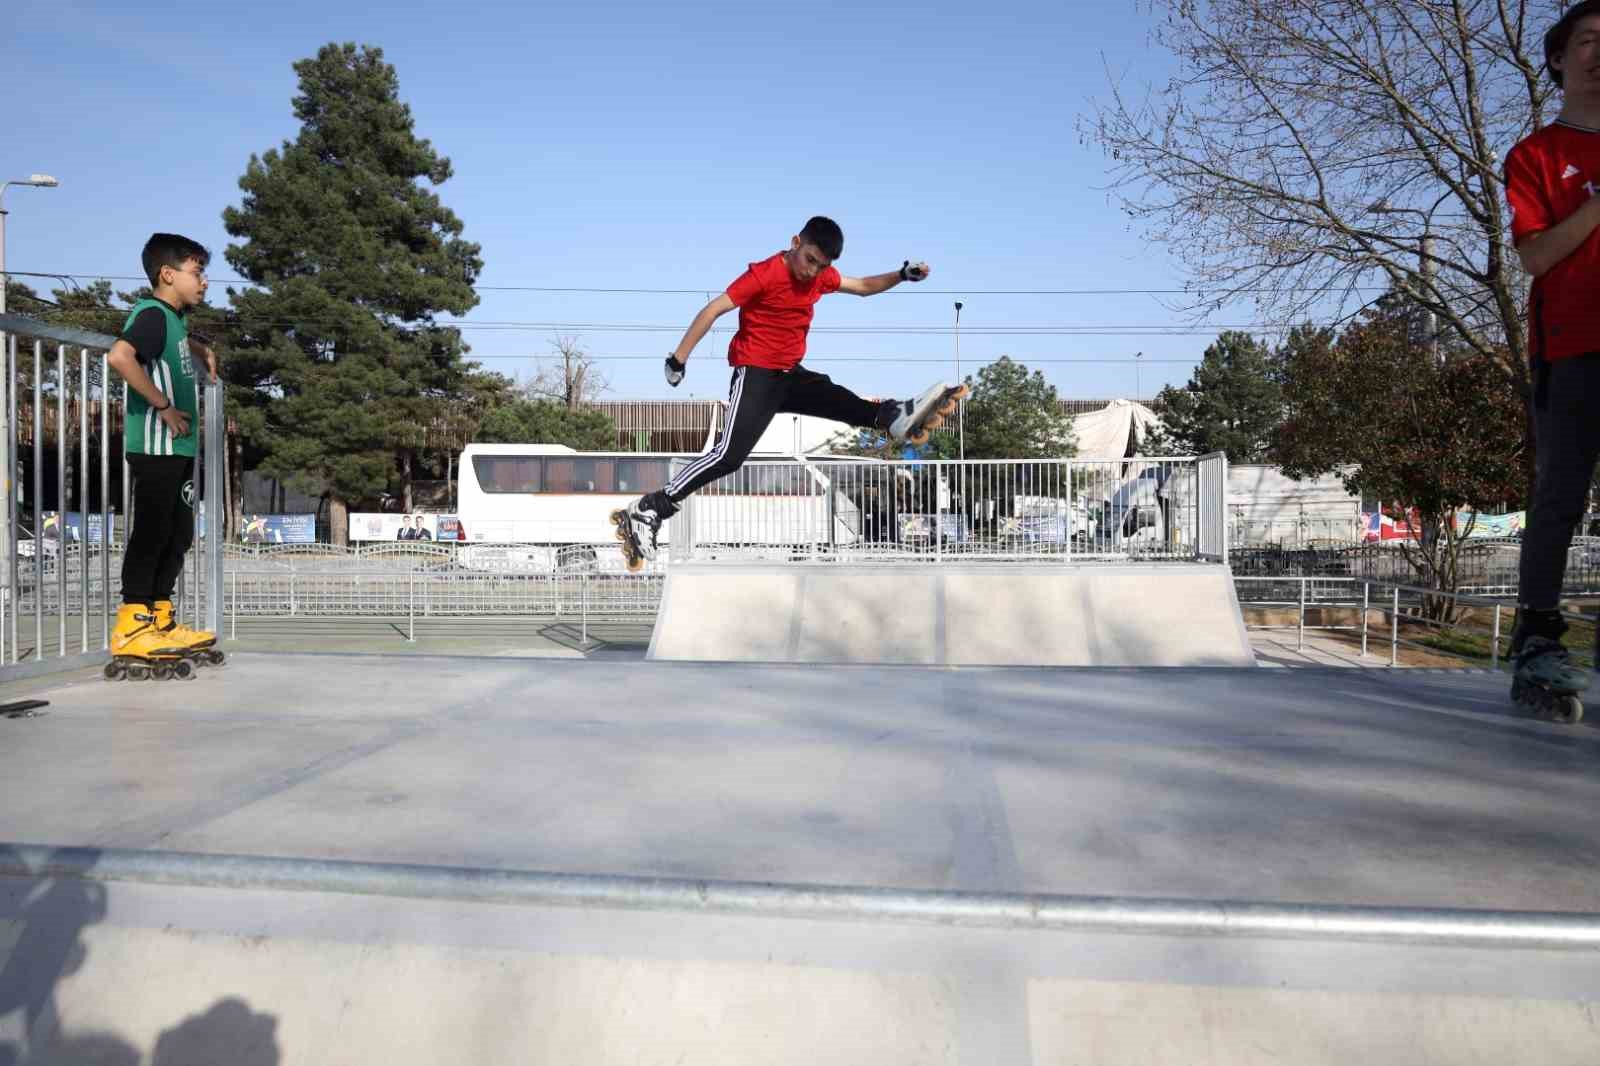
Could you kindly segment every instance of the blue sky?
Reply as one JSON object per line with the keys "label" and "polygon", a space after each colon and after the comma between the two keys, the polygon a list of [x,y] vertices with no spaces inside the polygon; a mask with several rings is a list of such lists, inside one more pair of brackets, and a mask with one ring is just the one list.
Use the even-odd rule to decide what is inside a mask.
{"label": "blue sky", "polygon": [[[239,200],[237,181],[249,157],[294,136],[292,63],[334,40],[382,46],[423,136],[452,159],[456,176],[438,191],[483,248],[482,300],[465,325],[473,357],[506,374],[527,374],[558,332],[574,335],[600,362],[615,398],[723,395],[726,335],[702,342],[680,391],[661,381],[659,363],[700,305],[753,261],[781,248],[811,213],[830,214],[845,228],[844,273],[869,275],[921,257],[935,268],[930,281],[866,300],[838,294],[818,305],[809,364],[868,395],[907,394],[953,371],[953,301],[964,302],[960,348],[964,372],[1005,353],[1042,370],[1066,397],[1103,398],[1185,381],[1208,336],[1062,335],[1061,327],[1144,327],[1189,322],[1149,295],[1013,295],[1008,290],[1179,289],[1183,269],[1145,239],[1110,202],[1103,154],[1080,141],[1077,124],[1106,86],[1105,63],[1138,81],[1159,75],[1162,58],[1146,51],[1147,16],[1134,4],[561,5],[398,3],[349,11],[301,0],[234,10],[12,0],[8,14],[11,103],[0,153],[1,179],[48,171],[61,188],[8,190],[8,268],[90,275],[137,275],[139,246],[153,229],[184,231],[214,249],[213,279],[230,278],[220,211]],[[495,291],[515,287],[691,290],[625,294]],[[1246,308],[1215,315],[1218,326],[1251,322]],[[1047,335],[985,333],[1048,326]],[[602,331],[604,325],[656,326],[660,330]]]}

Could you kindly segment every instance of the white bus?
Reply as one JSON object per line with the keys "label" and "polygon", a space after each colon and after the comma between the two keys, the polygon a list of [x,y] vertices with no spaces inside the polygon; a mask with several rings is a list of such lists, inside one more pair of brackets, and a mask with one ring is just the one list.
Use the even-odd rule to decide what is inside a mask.
{"label": "white bus", "polygon": [[[458,513],[467,542],[553,545],[600,544],[615,540],[610,512],[665,484],[673,474],[674,460],[691,461],[695,455],[676,453],[580,452],[562,444],[468,444],[460,455]],[[835,544],[854,544],[861,528],[856,507],[841,493],[834,493],[825,474],[792,456],[757,454],[739,471],[702,488],[696,495],[695,540],[701,544],[732,543],[784,545],[826,536],[831,519]],[[827,456],[828,461],[871,463],[875,460]],[[672,521],[663,528],[662,544],[670,543]]]}

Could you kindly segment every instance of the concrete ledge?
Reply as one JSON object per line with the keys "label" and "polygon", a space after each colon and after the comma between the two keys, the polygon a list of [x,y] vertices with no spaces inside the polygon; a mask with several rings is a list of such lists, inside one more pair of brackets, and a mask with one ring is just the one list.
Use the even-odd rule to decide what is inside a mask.
{"label": "concrete ledge", "polygon": [[1001,564],[886,565],[878,564],[678,564],[669,569],[649,655],[654,660],[898,664],[941,666],[1251,666],[1254,662],[1230,573],[1224,567],[1187,564],[1108,566]]}

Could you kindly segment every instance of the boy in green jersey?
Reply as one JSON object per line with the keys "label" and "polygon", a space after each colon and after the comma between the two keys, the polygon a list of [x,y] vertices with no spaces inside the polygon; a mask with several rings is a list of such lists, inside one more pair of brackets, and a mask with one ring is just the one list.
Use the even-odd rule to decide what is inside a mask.
{"label": "boy in green jersey", "polygon": [[172,596],[193,536],[194,464],[198,434],[195,354],[203,359],[212,381],[216,380],[216,357],[209,347],[189,338],[186,315],[204,300],[209,252],[198,243],[181,235],[156,233],[143,248],[142,263],[155,295],[134,305],[107,361],[130,387],[124,417],[126,461],[133,480],[133,524],[128,536],[122,571],[123,602],[111,641],[113,655],[137,658],[162,658],[210,647],[215,635],[179,625],[173,616]]}

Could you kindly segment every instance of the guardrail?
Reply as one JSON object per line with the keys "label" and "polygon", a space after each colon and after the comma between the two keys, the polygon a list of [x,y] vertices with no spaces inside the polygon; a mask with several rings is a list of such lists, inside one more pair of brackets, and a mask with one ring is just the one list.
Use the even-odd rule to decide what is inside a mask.
{"label": "guardrail", "polygon": [[[1516,602],[1468,593],[1448,593],[1416,586],[1334,577],[1267,577],[1235,575],[1241,607],[1295,607],[1298,619],[1293,627],[1256,624],[1247,628],[1258,630],[1296,630],[1298,648],[1304,650],[1306,632],[1342,632],[1360,635],[1362,656],[1367,655],[1373,638],[1372,613],[1380,614],[1380,640],[1386,634],[1390,648],[1390,666],[1397,666],[1401,647],[1452,657],[1497,671],[1508,655],[1516,609]],[[1487,642],[1483,656],[1402,636],[1402,631],[1414,632],[1421,630]],[[1355,623],[1346,625],[1307,623],[1307,611],[1323,609],[1357,609],[1360,613]],[[1428,617],[1428,607],[1448,604],[1447,614],[1456,614],[1463,608],[1476,608],[1488,617],[1482,622],[1445,621]],[[1596,626],[1597,615],[1563,609],[1563,617],[1584,627]],[[1595,665],[1594,649],[1573,648],[1575,658],[1581,665]],[[1265,594],[1247,594],[1253,589],[1266,589]]]}
{"label": "guardrail", "polygon": [[[126,408],[127,386],[115,387],[106,357],[115,337],[0,314],[0,344],[5,354],[0,421],[0,469],[7,471],[4,510],[0,517],[0,680],[101,662],[107,653],[116,598],[112,585],[114,513],[111,486],[120,481],[123,519],[131,517],[131,483],[119,440],[113,447],[112,435]],[[181,612],[197,627],[218,631],[222,621],[220,536],[198,540],[187,565],[187,596],[178,597]],[[201,431],[195,475],[204,477],[204,498],[223,500],[221,460],[224,430],[222,385],[206,383],[199,396]],[[19,436],[22,415],[31,427],[31,476],[22,478],[24,445]],[[46,478],[46,421],[54,421],[54,486]],[[56,504],[56,537],[46,536],[44,502],[53,494]],[[76,498],[80,543],[71,544],[66,519]],[[25,612],[34,616],[31,638],[20,627]],[[54,641],[46,641],[46,614],[54,621]],[[46,341],[55,346],[54,366],[46,356]],[[31,362],[18,342],[31,339]],[[30,662],[23,666],[23,643],[28,643]],[[77,443],[74,469],[72,437]]]}
{"label": "guardrail", "polygon": [[1054,562],[1141,560],[1227,561],[1225,501],[1226,459],[1217,456],[1112,460],[946,460],[866,462],[804,457],[797,463],[752,462],[689,498],[673,521],[670,554],[674,561],[734,561],[756,558],[826,561],[937,562],[947,559],[1044,560]]}

